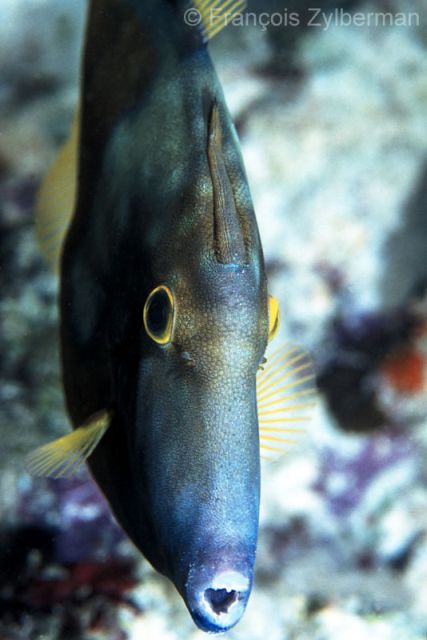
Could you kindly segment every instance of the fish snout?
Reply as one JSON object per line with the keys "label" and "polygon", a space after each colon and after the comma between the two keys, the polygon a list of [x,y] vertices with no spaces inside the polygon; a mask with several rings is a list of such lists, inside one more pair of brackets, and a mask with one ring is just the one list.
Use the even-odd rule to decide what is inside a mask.
{"label": "fish snout", "polygon": [[189,577],[185,586],[185,599],[193,619],[199,628],[205,631],[216,632],[225,632],[238,622],[244,613],[251,589],[251,577],[238,570],[223,568],[211,572],[207,569],[195,573],[190,570]]}

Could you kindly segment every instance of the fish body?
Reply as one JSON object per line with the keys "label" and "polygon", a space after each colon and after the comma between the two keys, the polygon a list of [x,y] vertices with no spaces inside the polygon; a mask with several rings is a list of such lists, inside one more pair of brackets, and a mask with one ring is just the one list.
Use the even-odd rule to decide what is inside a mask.
{"label": "fish body", "polygon": [[[60,329],[63,379],[67,409],[75,431],[32,452],[27,463],[32,473],[57,477],[73,472],[85,459],[121,526],[154,567],[174,582],[199,628],[216,633],[230,629],[242,616],[252,587],[258,530],[260,483],[260,439],[264,454],[276,456],[290,441],[287,434],[299,431],[291,422],[308,419],[292,415],[313,407],[311,360],[298,348],[287,345],[265,360],[266,347],[279,328],[278,302],[268,293],[262,248],[237,136],[205,44],[220,28],[208,21],[212,9],[216,14],[241,7],[240,1],[197,0],[203,30],[186,25],[187,2],[176,0],[91,0],[82,70],[81,102],[72,133],[41,188],[37,218],[39,241],[60,274]],[[74,196],[66,207],[64,185]]]}
{"label": "fish body", "polygon": [[[62,253],[60,306],[63,376],[68,411],[76,428],[102,409],[110,412],[113,420],[89,461],[92,472],[107,497],[120,524],[154,567],[175,582],[197,624],[207,631],[222,631],[235,624],[243,612],[252,584],[258,526],[259,496],[259,448],[255,377],[266,347],[268,334],[267,286],[261,245],[237,138],[214,68],[199,33],[183,24],[183,5],[165,0],[93,0],[90,9],[83,69],[78,193],[75,210]],[[173,327],[170,339],[163,345],[149,337],[143,321],[144,304],[156,288],[172,298]],[[159,296],[156,306],[169,304]]]}

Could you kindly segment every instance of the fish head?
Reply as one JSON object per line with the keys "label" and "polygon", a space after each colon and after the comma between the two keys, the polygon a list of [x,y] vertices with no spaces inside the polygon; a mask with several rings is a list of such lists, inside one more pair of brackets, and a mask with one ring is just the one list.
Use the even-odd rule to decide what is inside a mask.
{"label": "fish head", "polygon": [[177,276],[176,261],[173,277],[155,286],[145,302],[143,320],[135,418],[132,430],[132,468],[135,473],[135,486],[144,491],[145,514],[155,535],[155,554],[160,549],[162,570],[174,580],[197,624],[207,630],[225,630],[237,622],[243,612],[251,587],[258,526],[259,490],[259,447],[256,396],[256,375],[266,347],[268,322],[266,296],[255,269],[248,266],[223,265],[212,257],[195,270],[188,258]]}
{"label": "fish head", "polygon": [[150,529],[153,542],[144,552],[154,565],[174,581],[198,626],[207,631],[224,631],[238,622],[245,608],[252,584],[258,528],[259,500],[259,444],[256,395],[256,376],[266,348],[269,328],[267,289],[261,248],[253,214],[242,210],[242,202],[236,198],[232,172],[213,151],[209,157],[214,194],[193,208],[191,224],[181,225],[187,237],[152,255],[150,280],[140,318],[140,353],[136,378],[134,423],[129,425],[131,465],[135,492],[141,494],[134,502],[145,505],[138,516],[145,520],[142,530]]}

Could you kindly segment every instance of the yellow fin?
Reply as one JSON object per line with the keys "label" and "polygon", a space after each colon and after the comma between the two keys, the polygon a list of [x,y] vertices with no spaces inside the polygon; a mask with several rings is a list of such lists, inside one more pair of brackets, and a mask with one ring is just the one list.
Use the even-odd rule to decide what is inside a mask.
{"label": "yellow fin", "polygon": [[77,186],[77,164],[79,133],[79,117],[77,113],[74,118],[69,138],[61,148],[43,181],[38,194],[36,205],[35,227],[37,239],[44,256],[54,270],[58,272],[63,241],[73,213],[75,203]]}
{"label": "yellow fin", "polygon": [[277,299],[270,294],[268,297],[268,312],[269,324],[268,343],[276,336],[280,325],[280,310],[279,303]]}
{"label": "yellow fin", "polygon": [[200,19],[200,24],[205,42],[210,40],[232,21],[235,16],[243,11],[246,7],[246,0],[193,0],[194,7],[198,11]]}
{"label": "yellow fin", "polygon": [[312,360],[309,354],[299,347],[291,344],[287,343],[270,355],[267,348],[267,362],[257,375],[257,400],[261,457],[265,459],[274,460],[289,449],[289,445],[295,442],[294,437],[299,433],[304,432],[303,424],[309,420],[316,400],[315,376]]}
{"label": "yellow fin", "polygon": [[104,410],[94,414],[81,426],[70,433],[48,444],[38,448],[26,457],[26,467],[32,475],[58,478],[59,477],[67,477],[75,473],[80,466],[86,461],[96,447],[112,421],[110,412]]}

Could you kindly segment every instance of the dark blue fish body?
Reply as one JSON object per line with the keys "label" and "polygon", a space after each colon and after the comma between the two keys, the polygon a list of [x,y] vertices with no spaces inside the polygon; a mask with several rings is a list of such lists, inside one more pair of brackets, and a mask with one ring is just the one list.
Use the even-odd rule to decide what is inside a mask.
{"label": "dark blue fish body", "polygon": [[61,336],[64,383],[68,410],[75,428],[103,410],[111,416],[111,424],[89,460],[92,471],[120,523],[151,564],[175,583],[197,624],[204,630],[224,631],[237,622],[244,610],[252,582],[258,527],[259,493],[259,443],[255,378],[266,348],[269,324],[266,280],[261,246],[236,134],[216,75],[199,32],[183,23],[183,4],[166,0],[91,0],[83,68],[78,193],[74,216],[64,244],[61,268]]}

